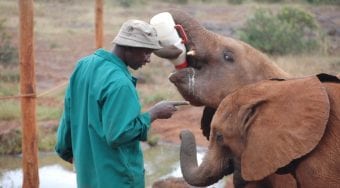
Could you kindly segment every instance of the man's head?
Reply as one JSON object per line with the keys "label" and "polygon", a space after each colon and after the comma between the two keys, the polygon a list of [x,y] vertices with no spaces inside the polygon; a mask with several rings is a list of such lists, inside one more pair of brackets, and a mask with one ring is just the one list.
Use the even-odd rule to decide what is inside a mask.
{"label": "man's head", "polygon": [[116,48],[120,48],[123,53],[119,54],[120,58],[130,67],[135,70],[146,64],[150,62],[150,57],[152,52],[161,48],[157,36],[156,30],[149,24],[143,21],[137,20],[127,20],[122,26],[119,32],[113,41],[116,45]]}

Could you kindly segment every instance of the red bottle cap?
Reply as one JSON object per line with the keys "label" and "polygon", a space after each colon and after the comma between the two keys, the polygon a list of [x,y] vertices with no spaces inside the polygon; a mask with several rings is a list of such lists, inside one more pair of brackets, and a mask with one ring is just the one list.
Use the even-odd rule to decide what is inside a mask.
{"label": "red bottle cap", "polygon": [[184,62],[180,64],[175,66],[176,70],[179,70],[187,67],[188,65],[187,61],[184,61]]}

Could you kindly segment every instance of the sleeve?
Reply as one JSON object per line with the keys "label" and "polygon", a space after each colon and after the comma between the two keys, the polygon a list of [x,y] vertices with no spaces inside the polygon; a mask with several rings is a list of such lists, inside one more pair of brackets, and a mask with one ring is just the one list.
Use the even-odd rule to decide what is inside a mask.
{"label": "sleeve", "polygon": [[71,132],[70,113],[70,106],[69,101],[70,103],[69,86],[66,91],[64,103],[64,109],[63,114],[60,120],[58,129],[57,134],[57,139],[56,143],[55,150],[60,157],[66,161],[69,161],[72,157],[73,159],[72,142]]}
{"label": "sleeve", "polygon": [[117,147],[128,143],[132,141],[145,141],[147,138],[147,133],[150,127],[151,122],[151,118],[149,112],[141,113],[141,108],[138,96],[135,88],[128,85],[123,85],[110,90],[106,98],[102,110],[102,118],[103,128],[105,135],[107,143],[113,147]]}

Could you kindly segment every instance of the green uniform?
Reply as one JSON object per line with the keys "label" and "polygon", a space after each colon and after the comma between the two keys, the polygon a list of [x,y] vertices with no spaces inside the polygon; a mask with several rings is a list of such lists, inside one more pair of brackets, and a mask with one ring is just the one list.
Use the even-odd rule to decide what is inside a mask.
{"label": "green uniform", "polygon": [[144,176],[143,156],[140,145],[140,141],[145,141],[147,137],[147,133],[151,123],[151,118],[149,113],[141,113],[141,106],[139,100],[138,94],[135,88],[136,80],[130,73],[125,63],[115,55],[102,49],[98,49],[95,53],[80,60],[75,69],[70,79],[69,85],[66,91],[64,105],[64,111],[58,128],[56,150],[59,156],[65,160],[72,158],[76,169],[78,187],[84,188],[109,187],[119,188],[130,187],[145,187]]}

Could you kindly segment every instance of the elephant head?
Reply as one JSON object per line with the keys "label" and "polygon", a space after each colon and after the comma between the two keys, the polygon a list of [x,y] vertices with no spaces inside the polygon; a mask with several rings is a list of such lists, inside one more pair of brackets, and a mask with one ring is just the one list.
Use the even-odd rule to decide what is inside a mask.
{"label": "elephant head", "polygon": [[[232,91],[241,86],[261,80],[272,78],[286,78],[288,75],[269,60],[264,54],[247,44],[238,40],[232,38],[219,35],[206,29],[195,19],[185,12],[172,9],[167,11],[172,15],[176,24],[182,25],[188,37],[188,43],[186,44],[187,52],[188,67],[177,71],[170,75],[169,79],[177,88],[181,95],[193,105],[200,106],[208,106],[216,109],[223,98]],[[159,56],[170,59],[170,57],[164,54],[158,54]]]}
{"label": "elephant head", "polygon": [[[206,107],[203,113],[201,124],[203,130],[203,134],[209,139],[210,126],[211,120],[217,107],[224,97],[232,91],[242,86],[262,80],[273,78],[287,78],[288,74],[283,71],[277,66],[269,60],[267,56],[244,42],[228,37],[222,36],[206,29],[195,19],[187,13],[179,10],[172,9],[168,11],[173,17],[176,24],[182,25],[188,37],[188,43],[186,43],[188,67],[176,71],[170,75],[169,80],[175,85],[182,96],[193,105]],[[169,59],[174,58],[181,53],[169,49],[169,53],[156,53],[158,56]]]}
{"label": "elephant head", "polygon": [[[330,155],[325,148],[329,147],[331,152],[336,154],[332,158],[336,158],[340,150],[335,148],[340,144],[335,137],[340,131],[328,133],[324,130],[331,130],[340,123],[340,113],[338,104],[340,99],[340,85],[337,83],[337,89],[330,89],[334,86],[321,83],[317,77],[313,76],[304,78],[287,80],[267,80],[245,86],[233,92],[224,99],[219,106],[212,121],[212,129],[210,137],[209,149],[201,165],[197,166],[194,153],[195,145],[192,138],[188,132],[183,132],[180,158],[182,172],[185,179],[190,185],[203,186],[210,185],[225,175],[234,172],[234,182],[236,187],[242,187],[250,182],[263,181],[277,172],[289,173],[294,171],[294,165],[307,167],[305,168],[311,171],[310,163],[303,161],[314,156],[314,164],[318,159],[318,151],[322,151],[325,156]],[[330,163],[337,167],[340,163],[338,159],[336,163],[331,159],[326,163],[329,169]],[[299,171],[293,175],[303,177]],[[333,139],[324,138],[333,136]],[[302,163],[297,165],[298,161]]]}

